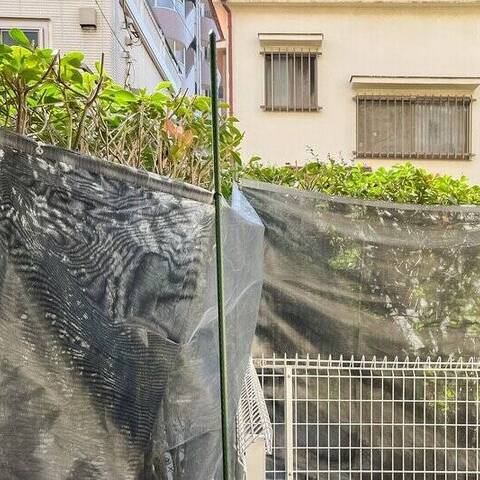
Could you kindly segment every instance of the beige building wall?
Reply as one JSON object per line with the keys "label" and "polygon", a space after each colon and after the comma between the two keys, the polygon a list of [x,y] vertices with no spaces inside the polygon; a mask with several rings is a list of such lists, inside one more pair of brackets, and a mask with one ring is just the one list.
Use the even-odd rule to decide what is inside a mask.
{"label": "beige building wall", "polygon": [[[353,97],[355,93],[350,80],[352,75],[420,76],[478,76],[480,72],[480,6],[465,0],[461,3],[433,2],[398,4],[395,0],[372,5],[367,2],[361,4],[335,0],[321,4],[313,2],[270,2],[229,0],[229,5],[233,13],[233,83],[235,114],[239,117],[241,128],[246,132],[243,150],[244,158],[259,154],[265,162],[279,164],[303,162],[307,159],[306,147],[311,145],[324,159],[329,155],[351,159],[355,150],[356,106]],[[258,33],[323,33],[323,53],[318,59],[318,97],[321,112],[266,112],[261,109],[264,99],[264,61],[260,51]],[[467,175],[471,180],[480,183],[480,117],[479,102],[474,102],[472,108],[472,150],[475,156],[470,160],[414,160],[415,163],[435,172]],[[400,161],[393,159],[361,161],[373,165],[392,165]],[[479,87],[472,95],[477,99],[480,92]]]}

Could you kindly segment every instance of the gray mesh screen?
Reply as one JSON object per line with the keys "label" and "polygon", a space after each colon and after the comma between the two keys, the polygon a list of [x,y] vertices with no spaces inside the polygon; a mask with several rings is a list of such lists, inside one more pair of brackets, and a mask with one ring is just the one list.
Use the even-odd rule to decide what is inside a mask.
{"label": "gray mesh screen", "polygon": [[[0,131],[0,478],[4,480],[99,480],[210,479],[219,475],[221,462],[214,234],[214,210],[209,192],[52,148],[41,148],[25,139]],[[233,419],[253,337],[262,282],[262,226],[226,204],[223,209],[226,256],[227,329],[230,357],[230,409]],[[237,192],[237,204],[246,202]]]}
{"label": "gray mesh screen", "polygon": [[480,209],[476,207],[441,207],[406,205],[341,198],[254,182],[246,181],[243,185],[243,192],[265,224],[265,280],[255,350],[256,354],[368,355],[404,356],[409,355],[475,356],[479,355],[480,301]]}

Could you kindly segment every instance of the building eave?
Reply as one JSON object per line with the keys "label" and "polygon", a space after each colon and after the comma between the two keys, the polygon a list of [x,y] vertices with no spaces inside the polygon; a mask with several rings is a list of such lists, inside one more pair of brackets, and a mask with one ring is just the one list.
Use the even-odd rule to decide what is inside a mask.
{"label": "building eave", "polygon": [[355,87],[397,86],[395,87],[412,86],[451,87],[477,88],[480,84],[480,76],[399,76],[377,75],[352,75],[349,82]]}

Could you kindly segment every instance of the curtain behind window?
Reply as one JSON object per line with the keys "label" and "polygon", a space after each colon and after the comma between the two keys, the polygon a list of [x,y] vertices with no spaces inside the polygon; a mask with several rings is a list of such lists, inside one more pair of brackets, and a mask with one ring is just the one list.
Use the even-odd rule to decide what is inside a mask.
{"label": "curtain behind window", "polygon": [[451,98],[437,97],[415,98],[402,98],[374,97],[358,99],[357,110],[357,153],[361,156],[419,156],[432,157],[469,156],[469,135],[470,99],[466,97]]}
{"label": "curtain behind window", "polygon": [[308,110],[317,108],[316,95],[316,54],[308,53],[300,53],[287,52],[283,53],[265,53],[265,105],[268,110]]}

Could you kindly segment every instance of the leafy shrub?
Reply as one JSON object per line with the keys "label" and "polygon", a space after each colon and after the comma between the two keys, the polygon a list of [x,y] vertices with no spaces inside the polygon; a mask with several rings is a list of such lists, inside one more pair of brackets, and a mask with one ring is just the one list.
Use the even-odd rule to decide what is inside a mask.
{"label": "leafy shrub", "polygon": [[[208,97],[199,96],[189,97],[184,94],[175,94],[168,82],[160,83],[152,94],[145,90],[129,91],[113,81],[104,70],[103,61],[98,63],[93,73],[83,65],[84,55],[80,52],[72,52],[62,55],[47,48],[35,48],[21,30],[13,29],[10,34],[16,46],[0,45],[0,125],[40,141],[185,181],[208,189],[212,187],[211,133],[211,103]],[[220,147],[226,179],[230,178],[241,163],[239,152],[242,135],[236,126],[235,117],[220,117]]]}
{"label": "leafy shrub", "polygon": [[463,204],[480,205],[480,186],[468,184],[466,177],[456,179],[448,175],[441,175],[430,173],[409,163],[395,165],[390,168],[382,167],[372,170],[362,165],[348,165],[342,162],[336,162],[330,159],[324,163],[317,159],[299,168],[288,166],[277,167],[273,166],[264,166],[256,160],[251,161],[241,172],[244,176],[262,181],[300,189],[318,191],[331,195],[348,196],[357,198],[381,200],[403,203],[424,204],[458,205]]}

